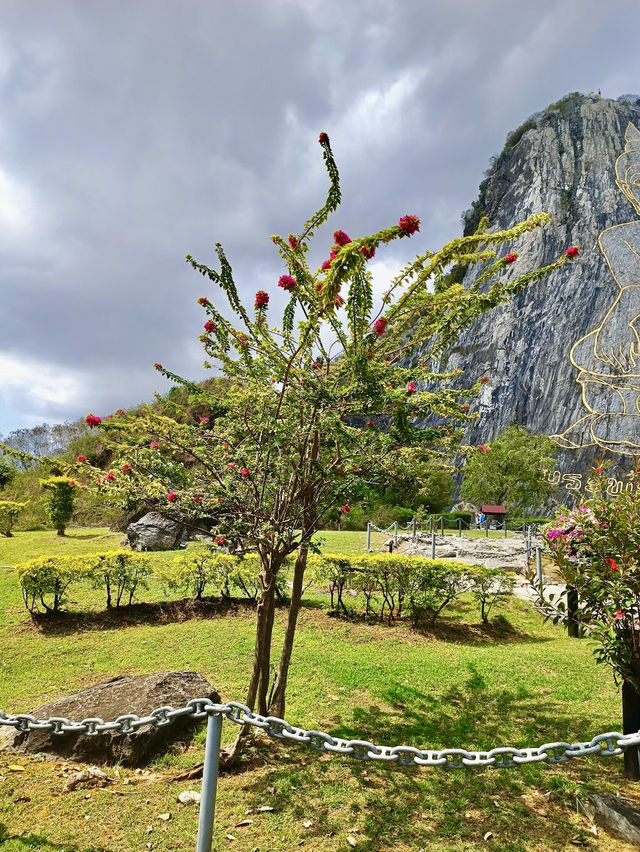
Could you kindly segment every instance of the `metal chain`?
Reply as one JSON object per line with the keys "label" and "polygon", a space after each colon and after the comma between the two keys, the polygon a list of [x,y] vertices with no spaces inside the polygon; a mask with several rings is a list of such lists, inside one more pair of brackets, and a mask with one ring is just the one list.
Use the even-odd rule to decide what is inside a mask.
{"label": "metal chain", "polygon": [[28,714],[8,715],[0,709],[0,726],[12,727],[19,732],[45,730],[58,735],[73,733],[80,735],[95,736],[107,732],[129,735],[144,725],[159,727],[170,724],[177,718],[187,716],[195,720],[203,720],[209,715],[220,715],[239,725],[247,724],[263,731],[274,738],[308,745],[316,750],[360,759],[392,763],[404,766],[440,766],[453,769],[459,768],[494,766],[500,768],[508,768],[530,763],[541,762],[552,764],[563,763],[573,758],[594,754],[601,757],[621,754],[626,748],[640,746],[640,731],[626,735],[616,732],[608,732],[595,736],[591,741],[574,743],[552,742],[530,748],[499,747],[484,751],[470,751],[458,748],[427,750],[409,746],[385,746],[358,739],[350,740],[332,736],[320,731],[303,729],[275,716],[265,716],[251,711],[249,707],[234,701],[218,705],[207,699],[194,699],[181,708],[159,707],[143,718],[133,714],[122,715],[110,723],[94,716],[75,723],[57,716],[42,721]]}

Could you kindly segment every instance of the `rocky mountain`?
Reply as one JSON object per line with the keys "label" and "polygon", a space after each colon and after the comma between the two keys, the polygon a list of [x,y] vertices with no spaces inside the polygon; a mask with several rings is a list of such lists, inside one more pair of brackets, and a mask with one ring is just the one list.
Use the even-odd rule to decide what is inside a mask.
{"label": "rocky mountain", "polygon": [[[474,406],[481,416],[465,435],[469,443],[487,443],[512,423],[521,423],[533,432],[554,435],[560,449],[557,470],[551,475],[570,491],[584,485],[594,458],[611,458],[611,490],[622,487],[621,478],[631,463],[631,453],[640,451],[640,340],[632,323],[640,316],[640,131],[640,97],[625,95],[616,100],[571,94],[532,117],[508,137],[503,151],[495,158],[480,188],[479,196],[465,216],[465,233],[473,233],[481,215],[488,215],[492,228],[506,228],[534,213],[549,212],[554,226],[535,230],[514,247],[519,259],[504,271],[510,277],[552,261],[571,245],[579,245],[580,257],[476,322],[448,355],[447,368],[463,368],[466,382],[485,375],[489,378]],[[468,286],[481,271],[477,266],[467,272],[463,283]]]}

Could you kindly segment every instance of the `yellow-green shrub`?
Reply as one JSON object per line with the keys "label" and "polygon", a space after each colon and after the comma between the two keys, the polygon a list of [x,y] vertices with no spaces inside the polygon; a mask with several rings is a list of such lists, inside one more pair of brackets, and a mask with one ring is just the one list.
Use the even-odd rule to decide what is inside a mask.
{"label": "yellow-green shrub", "polygon": [[6,537],[12,537],[11,531],[18,517],[27,504],[24,502],[19,502],[4,500],[0,500],[0,534]]}
{"label": "yellow-green shrub", "polygon": [[214,585],[218,594],[229,597],[229,586],[231,575],[236,569],[237,559],[229,554],[217,552],[210,549],[188,552],[156,570],[155,575],[170,589],[179,589],[197,599],[202,599],[207,585]]}
{"label": "yellow-green shrub", "polygon": [[106,605],[108,609],[112,607],[115,599],[115,606],[120,607],[124,595],[128,596],[127,603],[131,606],[135,593],[139,587],[148,588],[147,578],[152,573],[148,554],[121,550],[84,556],[84,575],[91,579],[93,588],[105,588],[106,594]]}
{"label": "yellow-green shrub", "polygon": [[86,557],[67,556],[65,557],[42,557],[17,565],[17,572],[25,605],[31,613],[37,612],[40,605],[46,612],[58,612],[66,601],[65,594],[71,583],[87,576]]}

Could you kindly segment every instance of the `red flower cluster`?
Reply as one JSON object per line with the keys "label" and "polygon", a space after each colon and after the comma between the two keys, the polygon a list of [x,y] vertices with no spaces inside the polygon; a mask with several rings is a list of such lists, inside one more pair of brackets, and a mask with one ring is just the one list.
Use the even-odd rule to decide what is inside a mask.
{"label": "red flower cluster", "polygon": [[417,389],[415,382],[411,381],[410,381],[407,386],[407,392],[408,394],[412,394],[416,393]]}
{"label": "red flower cluster", "polygon": [[388,324],[388,320],[382,316],[374,322],[373,328],[378,336],[382,336],[385,332]]}
{"label": "red flower cluster", "polygon": [[154,440],[150,442],[149,447],[154,450],[160,449],[159,448],[159,442]]}
{"label": "red flower cluster", "polygon": [[339,308],[343,306],[345,302],[343,297],[339,294],[337,294],[334,300],[334,304],[336,308]]}
{"label": "red flower cluster", "polygon": [[288,242],[291,249],[295,250],[298,248],[299,244],[298,240],[295,235],[289,233],[288,238]]}
{"label": "red flower cluster", "polygon": [[607,558],[606,557],[605,562],[610,569],[610,570],[615,571],[619,570],[619,566],[615,560],[611,558]]}
{"label": "red flower cluster", "polygon": [[174,502],[178,499],[178,495],[177,493],[173,491],[169,491],[167,495],[167,498],[169,502]]}
{"label": "red flower cluster", "polygon": [[77,460],[78,462],[83,463],[87,461],[87,457],[83,455],[78,455]]}
{"label": "red flower cluster", "polygon": [[[322,263],[321,268],[322,270],[327,271],[331,266],[331,259],[327,259]],[[316,288],[318,291],[321,290],[321,285],[317,285]]]}
{"label": "red flower cluster", "polygon": [[510,264],[514,263],[517,259],[518,258],[518,254],[514,252],[513,253],[509,253],[504,256],[503,259],[505,263],[506,264]]}
{"label": "red flower cluster", "polygon": [[207,297],[200,297],[196,302],[202,306],[206,306],[210,304],[210,302]]}
{"label": "red flower cluster", "polygon": [[161,366],[163,365],[157,362],[153,365],[156,370],[160,370],[164,367]]}
{"label": "red flower cluster", "polygon": [[68,486],[72,488],[75,487],[75,483],[76,484],[74,480],[69,480],[68,482]]}
{"label": "red flower cluster", "polygon": [[240,475],[245,479],[250,476],[250,470],[247,468],[242,467],[239,471]]}
{"label": "red flower cluster", "polygon": [[113,481],[115,480],[115,474],[113,471],[109,471],[106,477],[106,480]]}
{"label": "red flower cluster", "polygon": [[204,328],[207,332],[214,333],[217,331],[217,327],[215,323],[210,319],[204,324]]}
{"label": "red flower cluster", "polygon": [[337,246],[342,247],[352,242],[351,238],[342,230],[336,230],[333,235],[334,242]]}
{"label": "red flower cluster", "polygon": [[343,514],[347,514],[350,513],[351,509],[349,504],[344,504],[342,507],[342,512]]}
{"label": "red flower cluster", "polygon": [[597,474],[601,474],[604,472],[604,468],[600,466],[594,468],[594,473]]}
{"label": "red flower cluster", "polygon": [[199,422],[202,423],[206,423],[210,422],[210,418],[208,417],[199,417]]}
{"label": "red flower cluster", "polygon": [[124,463],[121,468],[121,472],[124,474],[128,474],[132,473],[133,469],[131,465],[127,463]]}
{"label": "red flower cluster", "polygon": [[193,497],[193,501],[196,503],[202,503],[203,501],[203,497],[200,495],[196,495]]}
{"label": "red flower cluster", "polygon": [[267,306],[269,302],[269,295],[266,291],[260,290],[256,293],[255,300],[255,308],[259,310],[260,309]]}
{"label": "red flower cluster", "polygon": [[418,217],[410,215],[407,215],[400,218],[398,222],[398,226],[403,236],[410,236],[420,230],[420,221]]}
{"label": "red flower cluster", "polygon": [[624,618],[625,617],[625,613],[621,610],[617,610],[615,613],[615,618],[616,620],[620,620]]}
{"label": "red flower cluster", "polygon": [[571,258],[575,258],[579,253],[579,248],[574,245],[565,250],[565,255],[566,255]]}
{"label": "red flower cluster", "polygon": [[323,145],[329,143],[329,138],[326,132],[321,132],[319,135],[319,143]]}
{"label": "red flower cluster", "polygon": [[490,447],[487,445],[481,444],[483,445],[478,445],[477,448],[478,449],[485,453],[490,451]]}
{"label": "red flower cluster", "polygon": [[484,376],[479,379],[481,384],[487,384],[489,380],[488,377]]}
{"label": "red flower cluster", "polygon": [[297,286],[297,282],[292,276],[288,275],[282,275],[278,281],[278,286],[286,291],[290,291],[294,290]]}
{"label": "red flower cluster", "polygon": [[374,425],[374,421],[370,419],[366,421],[365,426],[367,428],[372,428]]}
{"label": "red flower cluster", "polygon": [[92,414],[86,415],[85,421],[89,427],[94,427],[98,425],[102,422],[102,418],[99,417]]}
{"label": "red flower cluster", "polygon": [[365,259],[370,259],[374,257],[376,252],[376,248],[375,245],[367,246],[364,245],[360,247],[360,252]]}
{"label": "red flower cluster", "polygon": [[214,542],[217,546],[221,546],[225,544],[226,542],[226,538],[224,535],[220,535],[214,538]]}

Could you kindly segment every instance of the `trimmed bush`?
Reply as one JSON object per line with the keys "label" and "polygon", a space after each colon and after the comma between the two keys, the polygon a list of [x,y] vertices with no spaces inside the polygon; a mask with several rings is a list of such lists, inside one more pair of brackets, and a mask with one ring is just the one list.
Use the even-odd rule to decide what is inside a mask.
{"label": "trimmed bush", "polygon": [[0,500],[0,534],[6,537],[12,537],[12,529],[18,517],[26,505],[26,503],[12,501]]}
{"label": "trimmed bush", "polygon": [[34,613],[38,611],[40,606],[46,612],[59,612],[66,600],[65,594],[70,584],[86,576],[86,565],[84,557],[41,557],[17,566],[18,576],[25,605],[29,612]]}
{"label": "trimmed bush", "polygon": [[84,562],[81,576],[91,578],[93,588],[106,588],[106,606],[108,610],[114,605],[120,607],[124,596],[128,605],[132,604],[135,593],[139,587],[148,588],[146,580],[152,572],[150,568],[148,555],[144,553],[131,552],[122,550],[96,554],[92,556],[83,557]]}

